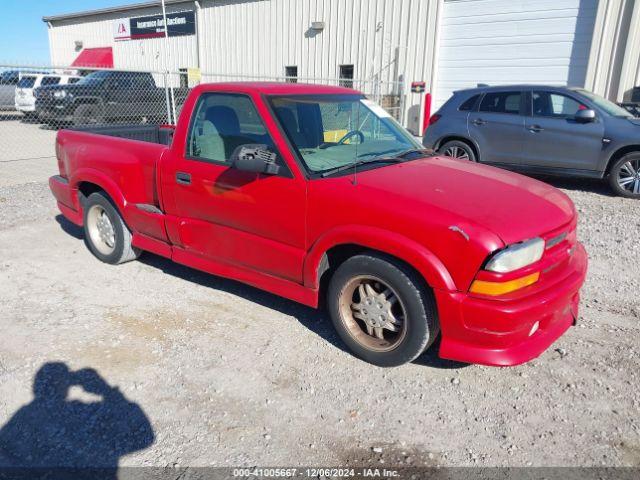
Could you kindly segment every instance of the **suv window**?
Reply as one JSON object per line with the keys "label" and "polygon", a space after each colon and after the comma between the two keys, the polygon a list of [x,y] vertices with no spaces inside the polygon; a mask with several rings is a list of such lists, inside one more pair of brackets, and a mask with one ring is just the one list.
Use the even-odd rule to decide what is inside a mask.
{"label": "suv window", "polygon": [[57,85],[60,81],[60,77],[43,77],[41,81],[41,86],[53,85]]}
{"label": "suv window", "polygon": [[462,103],[458,109],[460,111],[469,111],[474,110],[475,107],[481,95],[480,94],[476,94],[468,99]]}
{"label": "suv window", "polygon": [[480,105],[479,111],[483,112],[502,113],[515,114],[519,114],[521,97],[521,92],[515,91],[508,92],[494,92],[486,93]]}
{"label": "suv window", "polygon": [[237,147],[244,144],[263,144],[268,146],[271,151],[276,151],[274,144],[265,127],[251,99],[245,95],[233,94],[208,93],[201,96],[198,100],[191,123],[188,137],[187,152],[187,157],[219,162],[228,162],[232,154]]}
{"label": "suv window", "polygon": [[37,76],[23,76],[19,81],[17,85],[17,88],[32,88],[34,85],[36,81]]}
{"label": "suv window", "polygon": [[532,95],[532,111],[534,116],[553,117],[561,118],[572,117],[581,109],[587,108],[574,99],[564,94],[541,91],[534,91]]}
{"label": "suv window", "polygon": [[0,84],[5,85],[15,85],[18,83],[19,79],[19,75],[18,71],[4,71],[0,76]]}

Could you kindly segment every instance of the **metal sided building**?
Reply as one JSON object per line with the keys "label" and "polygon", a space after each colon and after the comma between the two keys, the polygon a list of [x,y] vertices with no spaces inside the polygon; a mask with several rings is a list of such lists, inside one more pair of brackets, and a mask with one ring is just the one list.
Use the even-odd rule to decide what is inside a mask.
{"label": "metal sided building", "polygon": [[64,15],[43,17],[49,28],[51,61],[54,66],[111,62],[113,68],[182,71],[198,67],[206,80],[208,74],[238,74],[262,77],[285,77],[370,80],[374,82],[402,82],[406,96],[404,122],[416,131],[422,123],[424,93],[410,93],[411,82],[424,82],[425,91],[432,94],[434,110],[454,91],[479,84],[532,83],[583,86],[616,101],[628,100],[632,87],[640,84],[640,0],[190,0],[166,0],[170,39],[163,38],[160,2],[156,0],[127,6]]}

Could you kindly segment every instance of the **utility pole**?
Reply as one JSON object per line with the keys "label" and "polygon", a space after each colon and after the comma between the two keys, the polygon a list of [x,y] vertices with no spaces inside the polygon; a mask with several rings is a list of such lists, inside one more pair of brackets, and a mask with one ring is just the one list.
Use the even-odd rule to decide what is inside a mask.
{"label": "utility pole", "polygon": [[[163,20],[164,24],[165,34],[165,43],[167,67],[167,75],[166,79],[168,80],[169,76],[170,54],[169,48],[168,33],[168,26],[166,13],[165,0],[161,0]],[[171,112],[169,112],[169,122],[175,124],[177,120],[176,117],[176,113],[175,98],[174,94],[173,87],[169,87],[170,89],[171,105]]]}

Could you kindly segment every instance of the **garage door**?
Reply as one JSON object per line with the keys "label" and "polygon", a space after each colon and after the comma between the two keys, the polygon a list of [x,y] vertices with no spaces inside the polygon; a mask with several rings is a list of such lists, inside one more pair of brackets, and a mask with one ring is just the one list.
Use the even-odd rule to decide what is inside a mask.
{"label": "garage door", "polygon": [[436,89],[434,93],[434,104],[436,108],[446,101],[453,91],[476,86],[480,83],[495,85],[499,84],[528,83],[583,86],[585,79],[598,0],[445,0],[440,28],[440,42]]}

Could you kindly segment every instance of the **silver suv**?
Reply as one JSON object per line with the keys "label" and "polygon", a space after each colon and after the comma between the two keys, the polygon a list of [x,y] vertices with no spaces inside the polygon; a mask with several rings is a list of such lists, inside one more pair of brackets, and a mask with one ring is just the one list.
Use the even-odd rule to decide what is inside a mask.
{"label": "silver suv", "polygon": [[423,139],[423,145],[445,155],[530,173],[597,178],[607,178],[614,192],[625,197],[640,198],[640,120],[621,107],[584,89],[533,85],[482,87],[456,92],[431,118]]}

